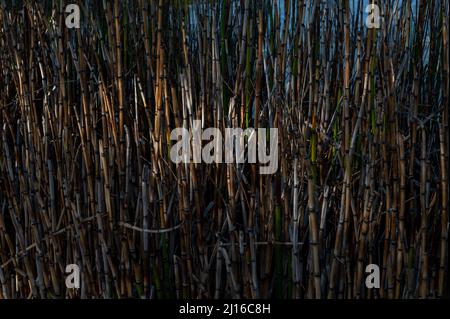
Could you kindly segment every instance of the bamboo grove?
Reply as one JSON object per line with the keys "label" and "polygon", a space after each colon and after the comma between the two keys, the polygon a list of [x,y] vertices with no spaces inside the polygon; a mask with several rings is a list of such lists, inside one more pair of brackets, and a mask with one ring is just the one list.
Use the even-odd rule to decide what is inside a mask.
{"label": "bamboo grove", "polygon": [[[81,8],[80,28],[66,28],[66,1],[0,1],[0,298],[304,298],[308,299],[387,298],[448,298],[449,40],[449,0],[375,1],[381,12],[380,28],[365,27],[367,1],[293,0],[261,1],[239,0],[206,1],[158,0],[71,1]],[[201,120],[204,127],[278,128],[278,172],[267,176],[258,173],[258,163],[230,164],[174,164],[169,157],[171,130],[176,127],[190,128],[194,120]],[[81,289],[65,288],[65,266],[76,263],[81,268]],[[367,264],[380,265],[380,289],[368,289],[365,285]]]}

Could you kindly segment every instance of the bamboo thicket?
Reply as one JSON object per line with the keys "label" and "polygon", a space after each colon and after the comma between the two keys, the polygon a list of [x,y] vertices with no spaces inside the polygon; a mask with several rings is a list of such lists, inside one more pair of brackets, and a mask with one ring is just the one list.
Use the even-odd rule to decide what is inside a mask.
{"label": "bamboo thicket", "polygon": [[[65,1],[0,1],[0,298],[445,298],[448,294],[449,0],[376,1],[382,17],[380,29],[366,27],[366,1],[224,0],[218,1],[156,0],[74,1],[81,9],[80,29],[66,27]],[[225,128],[278,128],[278,170],[272,175],[259,174],[262,163],[172,163],[170,132],[177,127],[193,129],[199,119],[202,128],[219,128],[224,135]],[[81,266],[81,290],[66,289],[66,264]],[[380,266],[381,289],[368,289],[365,284],[367,264]]]}

